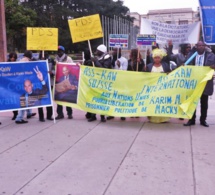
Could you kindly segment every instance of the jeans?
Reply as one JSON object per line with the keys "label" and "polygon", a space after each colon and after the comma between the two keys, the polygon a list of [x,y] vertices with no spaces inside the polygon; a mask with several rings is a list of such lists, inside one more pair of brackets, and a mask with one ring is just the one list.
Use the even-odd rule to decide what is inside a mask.
{"label": "jeans", "polygon": [[28,109],[26,110],[20,110],[19,109],[18,114],[15,120],[15,121],[19,121],[23,120],[25,112],[26,111],[27,112],[27,116],[31,115],[32,113],[32,109]]}

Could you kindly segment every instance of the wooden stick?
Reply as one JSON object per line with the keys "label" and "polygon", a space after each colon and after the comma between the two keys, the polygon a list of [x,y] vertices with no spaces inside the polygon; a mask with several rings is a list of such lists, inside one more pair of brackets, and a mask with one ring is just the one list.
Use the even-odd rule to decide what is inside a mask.
{"label": "wooden stick", "polygon": [[117,47],[117,61],[119,57],[119,47]]}
{"label": "wooden stick", "polygon": [[44,57],[44,50],[42,50],[42,57],[44,60],[45,55]]}
{"label": "wooden stick", "polygon": [[[90,42],[90,40],[88,40],[88,44],[90,52],[91,57],[93,57],[92,50]],[[93,63],[92,61],[93,67],[95,67],[94,61]]]}

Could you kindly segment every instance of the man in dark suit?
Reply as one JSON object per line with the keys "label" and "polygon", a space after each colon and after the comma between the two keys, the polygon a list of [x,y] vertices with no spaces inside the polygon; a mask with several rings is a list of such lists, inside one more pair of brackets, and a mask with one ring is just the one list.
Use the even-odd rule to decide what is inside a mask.
{"label": "man in dark suit", "polygon": [[40,100],[47,94],[48,90],[48,88],[44,80],[43,81],[43,76],[41,72],[39,70],[37,66],[34,70],[36,73],[39,80],[41,81],[42,87],[41,89],[38,88],[33,90],[33,85],[31,81],[29,80],[25,80],[24,84],[24,88],[26,92],[22,95],[21,95],[20,99],[20,103],[21,107],[30,107],[37,106],[41,105],[41,104]]}
{"label": "man in dark suit", "polygon": [[[215,55],[211,52],[206,51],[206,46],[204,42],[200,41],[196,44],[197,56],[192,60],[190,64],[192,65],[199,66],[209,66],[214,69],[215,67]],[[208,97],[213,94],[213,77],[212,79],[208,81],[206,85],[202,95],[200,99],[201,110],[200,123],[201,125],[205,127],[209,127],[208,123],[206,122],[208,106]],[[188,126],[195,125],[196,113],[196,111],[195,111],[192,118],[185,124],[184,125],[184,126]]]}

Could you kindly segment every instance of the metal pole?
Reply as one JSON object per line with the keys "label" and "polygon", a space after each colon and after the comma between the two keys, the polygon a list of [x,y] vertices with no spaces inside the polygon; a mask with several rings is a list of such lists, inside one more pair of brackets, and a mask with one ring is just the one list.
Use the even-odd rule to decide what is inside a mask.
{"label": "metal pole", "polygon": [[103,35],[103,45],[104,43],[104,16],[102,14],[102,23]]}
{"label": "metal pole", "polygon": [[107,17],[105,15],[105,44],[107,48]]}
{"label": "metal pole", "polygon": [[107,45],[106,45],[109,51],[109,39],[110,29],[110,25],[109,27],[110,20],[108,16],[107,21],[108,22],[107,29]]}
{"label": "metal pole", "polygon": [[6,59],[7,52],[7,48],[6,33],[5,15],[5,11],[4,0],[0,0],[0,62],[5,62],[7,58]]}

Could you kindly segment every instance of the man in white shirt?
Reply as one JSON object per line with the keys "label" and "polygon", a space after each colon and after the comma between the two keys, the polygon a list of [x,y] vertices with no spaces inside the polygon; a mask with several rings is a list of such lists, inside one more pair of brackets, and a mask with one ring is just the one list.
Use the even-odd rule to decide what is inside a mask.
{"label": "man in white shirt", "polygon": [[128,66],[128,60],[124,57],[121,55],[121,48],[117,47],[119,48],[116,47],[114,49],[113,47],[112,56],[113,56],[112,63],[113,69],[122,70],[127,70]]}
{"label": "man in white shirt", "polygon": [[[121,48],[117,47],[114,47],[112,53],[112,63],[113,69],[120,70],[122,70],[127,71],[128,65],[128,60],[124,57],[121,55]],[[110,120],[114,118],[113,116],[109,116],[108,115],[107,120]],[[121,117],[121,120],[125,120],[126,119],[125,117]]]}

